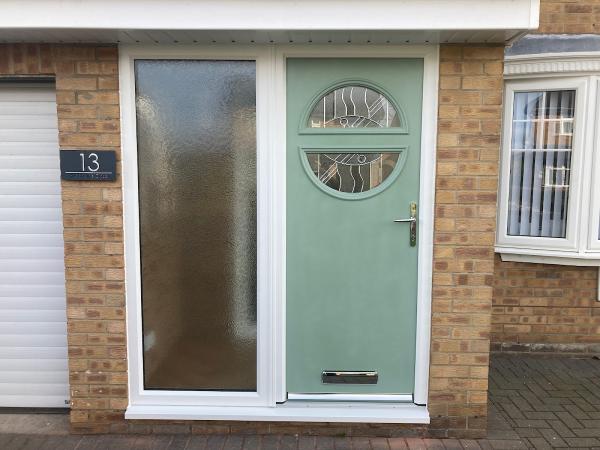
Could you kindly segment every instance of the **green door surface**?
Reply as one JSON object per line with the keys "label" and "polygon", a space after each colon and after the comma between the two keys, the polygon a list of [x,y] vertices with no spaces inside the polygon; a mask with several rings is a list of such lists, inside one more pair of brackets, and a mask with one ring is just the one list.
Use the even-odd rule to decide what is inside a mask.
{"label": "green door surface", "polygon": [[[418,246],[411,239],[411,223],[393,221],[411,217],[410,203],[419,199],[420,147],[423,68],[423,59],[329,58],[298,59],[287,61],[287,326],[287,389],[289,393],[412,394],[414,383]],[[326,372],[360,372],[358,377],[321,377]]]}

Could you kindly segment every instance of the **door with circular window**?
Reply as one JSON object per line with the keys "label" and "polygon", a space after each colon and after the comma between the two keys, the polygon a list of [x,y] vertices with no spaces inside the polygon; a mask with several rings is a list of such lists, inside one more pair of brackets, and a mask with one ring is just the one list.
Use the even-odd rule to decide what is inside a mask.
{"label": "door with circular window", "polygon": [[287,114],[286,381],[289,398],[311,398],[338,393],[338,398],[375,399],[388,394],[390,399],[410,400],[413,393],[416,337],[419,171],[423,70],[423,59],[326,58],[293,59],[287,61]]}

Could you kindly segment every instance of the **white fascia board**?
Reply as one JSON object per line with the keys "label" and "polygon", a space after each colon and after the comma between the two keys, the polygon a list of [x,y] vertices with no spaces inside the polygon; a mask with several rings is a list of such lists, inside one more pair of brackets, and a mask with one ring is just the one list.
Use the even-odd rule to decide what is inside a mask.
{"label": "white fascia board", "polygon": [[401,30],[527,30],[537,28],[539,19],[539,0],[374,0],[370,1],[356,0],[105,0],[3,0],[0,9],[0,29],[46,29],[147,30]]}

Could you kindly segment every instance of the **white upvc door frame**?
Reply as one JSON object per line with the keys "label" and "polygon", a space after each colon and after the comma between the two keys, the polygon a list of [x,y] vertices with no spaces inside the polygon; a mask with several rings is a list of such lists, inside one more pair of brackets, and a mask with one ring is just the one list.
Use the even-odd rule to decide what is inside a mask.
{"label": "white upvc door frame", "polygon": [[[426,46],[320,45],[307,46],[289,45],[276,46],[275,60],[276,68],[276,110],[279,111],[275,128],[277,147],[283,149],[287,148],[286,123],[286,63],[289,58],[422,58],[424,62],[421,142],[419,217],[417,322],[416,343],[415,380],[413,399],[414,404],[423,405],[427,404],[429,371],[433,237],[434,200],[435,192],[435,162],[437,127],[437,108],[439,57],[437,46]],[[285,323],[286,319],[285,306],[285,278],[277,295],[284,301],[275,302],[275,345],[279,344],[276,362],[276,373],[280,374],[276,379],[276,398],[278,402],[286,401],[287,391],[285,385]],[[278,193],[283,196],[280,203],[285,213],[285,188]],[[280,167],[281,173],[285,173],[285,158],[280,158]],[[282,243],[285,245],[285,227]],[[364,394],[365,400],[370,397]]]}
{"label": "white upvc door frame", "polygon": [[[353,45],[250,45],[233,45],[168,45],[164,46],[120,45],[119,67],[122,135],[127,329],[129,382],[129,403],[125,418],[139,419],[270,420],[318,421],[331,420],[351,422],[429,423],[427,409],[430,351],[432,270],[439,57],[438,45],[401,46]],[[285,383],[285,310],[286,282],[285,278],[286,156],[286,60],[295,57],[423,58],[424,65],[421,147],[417,320],[414,403],[380,403],[375,396],[372,402],[318,402],[288,401]],[[257,73],[257,186],[258,338],[257,393],[144,390],[143,367],[140,253],[134,63],[136,59],[255,60]]]}

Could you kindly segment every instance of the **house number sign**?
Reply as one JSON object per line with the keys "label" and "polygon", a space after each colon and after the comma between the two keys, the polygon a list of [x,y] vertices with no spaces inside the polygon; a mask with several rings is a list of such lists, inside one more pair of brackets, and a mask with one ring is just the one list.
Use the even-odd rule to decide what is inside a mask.
{"label": "house number sign", "polygon": [[116,178],[116,160],[115,151],[77,150],[60,150],[60,160],[61,178],[65,180],[86,181],[114,181]]}

